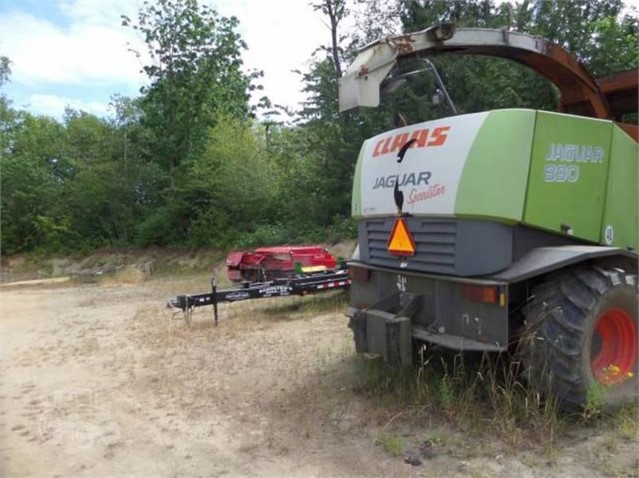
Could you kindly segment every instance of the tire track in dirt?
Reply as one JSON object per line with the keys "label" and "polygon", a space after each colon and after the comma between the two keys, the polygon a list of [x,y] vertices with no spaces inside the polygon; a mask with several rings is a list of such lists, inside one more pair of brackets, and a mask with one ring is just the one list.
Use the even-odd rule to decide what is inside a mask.
{"label": "tire track in dirt", "polygon": [[[332,306],[329,297],[315,310],[300,298],[278,299],[223,305],[220,326],[213,327],[209,310],[196,310],[191,328],[182,321],[172,321],[163,301],[177,292],[195,293],[206,287],[207,277],[189,277],[130,285],[30,288],[0,291],[2,319],[2,383],[0,389],[0,476],[413,476],[600,476],[606,473],[635,477],[637,440],[623,441],[603,432],[592,438],[580,432],[559,442],[557,455],[552,461],[534,449],[513,451],[487,435],[479,440],[455,430],[427,410],[404,417],[396,404],[377,402],[361,391],[363,376],[362,360],[355,357],[341,302]],[[428,437],[441,436],[446,444],[430,448],[421,466],[412,466],[384,451],[377,442],[381,434],[392,432],[416,450]]]}

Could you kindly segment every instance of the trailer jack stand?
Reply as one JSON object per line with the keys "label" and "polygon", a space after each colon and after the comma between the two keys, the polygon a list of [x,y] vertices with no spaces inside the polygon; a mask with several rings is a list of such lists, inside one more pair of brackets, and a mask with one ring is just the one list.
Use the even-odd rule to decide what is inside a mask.
{"label": "trailer jack stand", "polygon": [[214,313],[213,311],[214,317],[214,323],[216,327],[218,324],[218,304],[217,289],[216,280],[215,276],[211,276],[211,293],[213,305]]}

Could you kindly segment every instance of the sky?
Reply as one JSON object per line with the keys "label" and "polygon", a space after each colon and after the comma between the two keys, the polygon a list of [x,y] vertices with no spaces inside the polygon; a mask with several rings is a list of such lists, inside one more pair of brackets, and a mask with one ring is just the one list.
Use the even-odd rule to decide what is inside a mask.
{"label": "sky", "polygon": [[[113,94],[135,97],[147,80],[141,71],[142,63],[129,49],[144,51],[145,45],[132,29],[121,26],[120,15],[125,14],[134,20],[144,0],[0,0],[0,55],[10,57],[12,74],[3,91],[12,101],[15,108],[28,110],[33,113],[61,118],[66,106],[103,116],[110,114],[109,101]],[[246,68],[262,70],[265,76],[260,80],[265,89],[258,96],[267,95],[274,104],[280,104],[295,109],[303,99],[301,78],[291,70],[306,71],[312,54],[319,45],[330,43],[330,32],[320,13],[313,10],[309,0],[199,0],[217,10],[223,16],[235,16],[240,20],[239,33],[248,45],[243,57]],[[626,4],[638,6],[639,0],[626,0]]]}
{"label": "sky", "polygon": [[[39,114],[61,118],[66,106],[103,116],[110,114],[109,101],[113,94],[135,97],[147,80],[141,71],[142,63],[129,49],[145,51],[145,44],[131,28],[122,27],[120,15],[125,14],[134,20],[143,1],[139,0],[0,0],[0,55],[10,57],[12,71],[9,83],[4,86],[4,93],[11,99],[13,107]],[[243,54],[245,68],[262,70],[265,76],[260,81],[265,90],[258,95],[267,95],[273,103],[295,108],[304,98],[300,77],[291,70],[306,70],[314,50],[320,45],[330,41],[330,32],[319,12],[313,11],[307,0],[200,0],[225,16],[235,16],[241,21],[238,31],[249,47]]]}

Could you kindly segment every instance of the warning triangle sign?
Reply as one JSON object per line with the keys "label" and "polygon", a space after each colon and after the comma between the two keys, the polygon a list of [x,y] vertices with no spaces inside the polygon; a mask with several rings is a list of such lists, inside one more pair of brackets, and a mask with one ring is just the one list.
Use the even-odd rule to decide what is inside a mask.
{"label": "warning triangle sign", "polygon": [[393,226],[387,245],[388,254],[399,256],[410,256],[414,255],[416,248],[412,235],[404,219],[405,218],[397,218]]}

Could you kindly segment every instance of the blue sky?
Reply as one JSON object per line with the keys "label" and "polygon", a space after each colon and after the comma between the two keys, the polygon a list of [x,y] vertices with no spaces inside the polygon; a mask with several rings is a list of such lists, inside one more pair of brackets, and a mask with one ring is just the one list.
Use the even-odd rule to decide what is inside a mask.
{"label": "blue sky", "polygon": [[[144,0],[0,0],[0,55],[8,56],[12,62],[10,83],[4,87],[4,92],[13,102],[14,107],[60,118],[66,105],[100,115],[109,115],[109,99],[114,93],[135,97],[146,80],[140,72],[142,64],[128,50],[129,46],[144,52],[144,45],[132,30],[121,26],[120,15],[126,14],[133,19]],[[310,0],[199,0],[215,8],[221,15],[238,17],[241,23],[239,31],[249,48],[244,54],[245,67],[264,71],[263,85],[266,93],[274,103],[295,107],[304,99],[299,76],[290,71],[296,69],[304,70],[314,49],[329,42],[329,31],[321,16],[309,6]],[[626,0],[627,5],[639,5],[639,0]]]}
{"label": "blue sky", "polygon": [[[0,55],[10,57],[12,73],[4,91],[16,108],[60,118],[66,105],[100,115],[109,115],[108,102],[113,93],[135,97],[146,80],[140,72],[142,64],[127,48],[133,48],[143,51],[145,46],[132,30],[121,26],[120,15],[125,14],[134,19],[142,0],[0,0]],[[223,15],[239,17],[240,33],[250,48],[243,56],[246,67],[264,70],[264,91],[273,102],[294,107],[303,99],[299,77],[290,70],[304,69],[317,45],[330,41],[329,32],[322,19],[304,0],[211,0],[206,2]]]}

